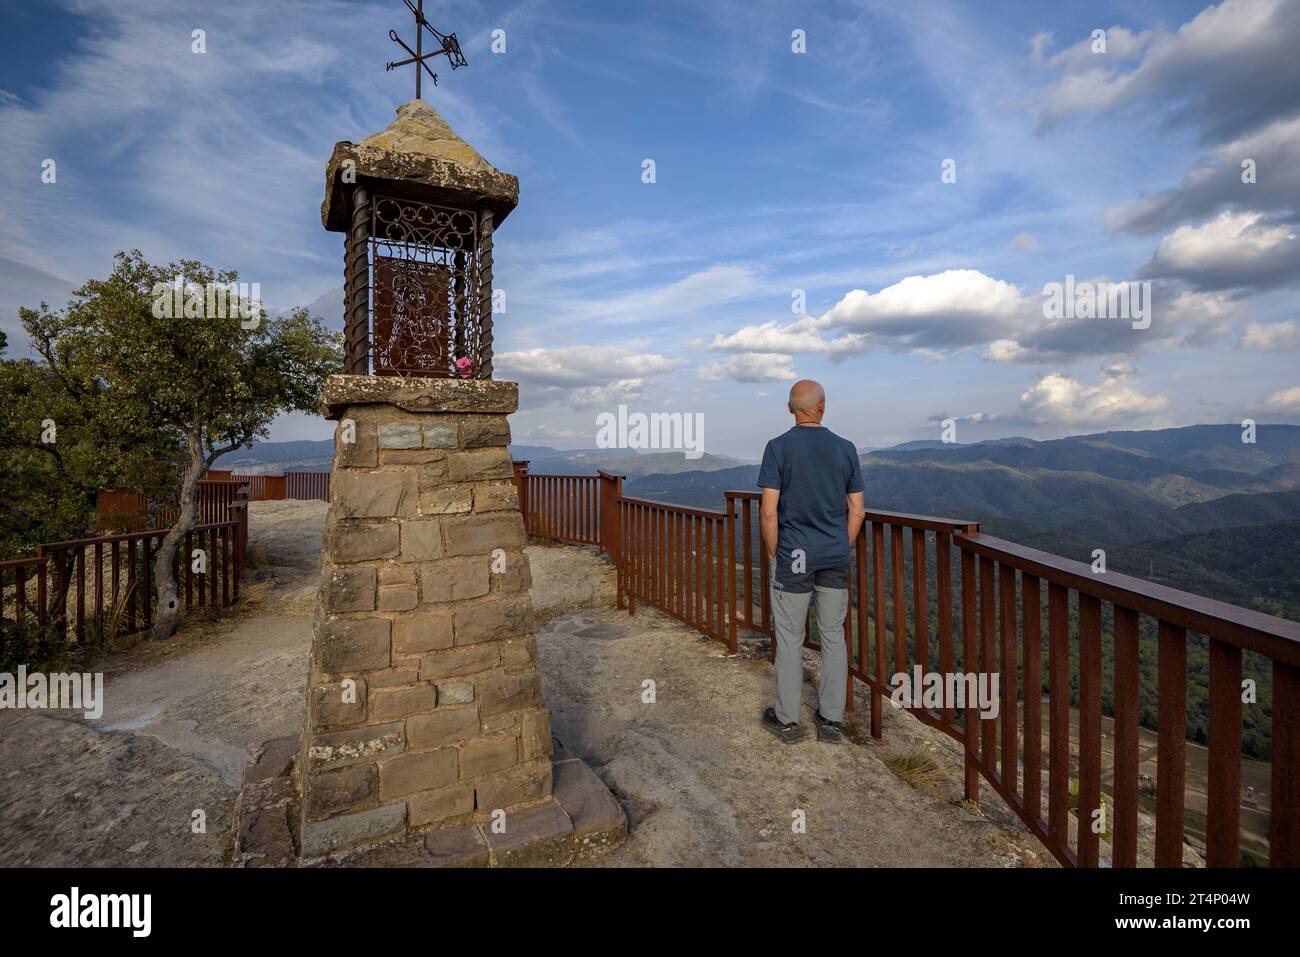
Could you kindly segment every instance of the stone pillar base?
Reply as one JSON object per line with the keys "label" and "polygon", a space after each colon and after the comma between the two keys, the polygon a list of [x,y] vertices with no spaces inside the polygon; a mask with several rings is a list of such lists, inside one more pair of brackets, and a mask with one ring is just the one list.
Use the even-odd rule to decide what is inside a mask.
{"label": "stone pillar base", "polygon": [[333,375],[321,395],[322,414],[338,423],[299,772],[301,799],[300,852],[304,862],[387,842],[405,842],[428,831],[487,826],[501,818],[523,824],[551,813],[553,781],[549,722],[536,669],[524,527],[512,478],[507,417],[517,407],[517,386],[510,382]]}
{"label": "stone pillar base", "polygon": [[557,753],[553,764],[554,790],[553,796],[494,821],[464,823],[455,827],[432,829],[407,840],[370,848],[329,863],[351,867],[554,867],[579,864],[622,842],[628,833],[625,813],[606,787],[582,760]]}

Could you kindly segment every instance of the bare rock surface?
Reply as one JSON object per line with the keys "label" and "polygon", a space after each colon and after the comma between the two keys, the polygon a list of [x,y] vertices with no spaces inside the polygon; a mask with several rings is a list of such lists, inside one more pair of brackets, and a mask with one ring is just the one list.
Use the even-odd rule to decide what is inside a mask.
{"label": "bare rock surface", "polygon": [[[731,658],[722,647],[649,608],[632,615],[614,609],[614,569],[595,548],[528,546],[544,694],[555,736],[566,751],[586,760],[628,811],[628,842],[583,860],[591,866],[792,865],[900,865],[1013,866],[1051,864],[1050,856],[994,801],[977,814],[960,806],[960,756],[937,735],[904,714],[886,713],[883,745],[855,732],[838,748],[808,740],[786,747],[761,729],[757,719],[771,692],[771,669],[758,642]],[[168,643],[145,642],[105,660],[107,709],[97,722],[62,712],[0,712],[0,865],[145,866],[223,865],[232,862],[239,778],[251,749],[300,729],[325,502],[265,502],[252,504],[250,537],[255,566],[240,609],[222,621],[193,621]],[[944,771],[939,780],[918,788],[892,773],[884,759],[922,746],[929,740]],[[206,833],[192,832],[193,811],[205,811]],[[805,723],[810,723],[814,685],[807,685]],[[654,682],[654,704],[643,701],[647,680]],[[806,831],[795,830],[796,811],[802,812]]]}
{"label": "bare rock surface", "polygon": [[[883,761],[891,754],[916,742],[893,732],[918,723],[904,714],[887,716],[884,742],[821,744],[810,734],[815,685],[805,686],[805,741],[785,746],[761,728],[758,719],[772,692],[769,662],[727,655],[725,648],[653,610],[639,609],[635,616],[609,608],[580,611],[552,621],[537,633],[544,697],[551,711],[553,733],[566,750],[586,760],[623,804],[629,816],[628,842],[591,862],[596,866],[1017,866],[1050,864],[1050,858],[1015,821],[974,813],[960,806],[960,763],[950,775],[959,783],[955,797],[941,789],[918,789],[893,773]],[[653,703],[647,702],[647,682],[653,682]]]}
{"label": "bare rock surface", "polygon": [[[322,502],[255,502],[250,507],[250,545],[256,562],[243,601],[231,615],[218,621],[192,620],[168,642],[143,642],[96,665],[105,673],[104,714],[91,721],[78,711],[0,711],[0,865],[83,866],[179,866],[228,864],[234,840],[235,803],[248,749],[280,735],[296,734],[300,728],[320,546],[326,504]],[[194,811],[202,811],[205,831],[194,831]]]}
{"label": "bare rock surface", "polygon": [[535,621],[539,626],[550,620],[578,609],[594,607],[608,607],[614,605],[616,590],[616,571],[597,548],[586,546],[559,546],[547,544],[530,546],[526,549],[533,583],[530,591]]}

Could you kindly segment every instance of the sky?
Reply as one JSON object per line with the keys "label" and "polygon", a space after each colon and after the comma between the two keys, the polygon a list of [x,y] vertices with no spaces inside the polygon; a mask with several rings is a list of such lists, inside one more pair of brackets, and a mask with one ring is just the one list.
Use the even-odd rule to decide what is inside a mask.
{"label": "sky", "polygon": [[[507,294],[494,323],[497,377],[520,382],[520,411],[511,418],[515,442],[577,449],[596,445],[597,416],[619,410],[704,414],[704,451],[756,461],[766,439],[790,426],[784,399],[796,378],[817,378],[828,392],[826,425],[865,448],[940,437],[946,423],[959,441],[1243,421],[1300,422],[1300,239],[1300,0],[1225,0],[1221,3],[801,2],[427,2],[430,22],[458,36],[469,65],[454,72],[443,63],[423,97],[495,167],[520,177],[520,205],[496,235],[495,288]],[[401,0],[195,3],[184,0],[0,0],[0,319],[13,355],[25,354],[17,307],[62,302],[82,281],[109,273],[115,250],[137,248],[155,263],[193,257],[257,283],[270,310],[305,305],[341,329],[342,237],[320,226],[325,165],[336,140],[357,141],[386,126],[415,89],[410,67],[387,73],[384,63],[404,56],[387,29],[413,41],[413,20]],[[1148,321],[1049,315],[1045,290],[1068,279],[1149,295]],[[272,439],[328,438],[331,424],[299,413],[277,419]]]}

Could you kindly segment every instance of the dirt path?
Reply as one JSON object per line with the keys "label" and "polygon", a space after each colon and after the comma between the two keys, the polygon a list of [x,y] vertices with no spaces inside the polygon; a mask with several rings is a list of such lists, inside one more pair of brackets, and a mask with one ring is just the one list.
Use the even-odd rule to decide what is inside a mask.
{"label": "dirt path", "polygon": [[[296,730],[300,725],[325,503],[311,502],[253,502],[250,518],[250,545],[256,566],[237,614],[223,621],[190,623],[167,643],[144,643],[104,660],[105,706],[102,718],[88,722],[77,712],[0,712],[0,865],[85,866],[162,866],[219,865],[229,860],[233,841],[233,812],[247,747]],[[206,832],[194,833],[194,811],[204,812]]]}

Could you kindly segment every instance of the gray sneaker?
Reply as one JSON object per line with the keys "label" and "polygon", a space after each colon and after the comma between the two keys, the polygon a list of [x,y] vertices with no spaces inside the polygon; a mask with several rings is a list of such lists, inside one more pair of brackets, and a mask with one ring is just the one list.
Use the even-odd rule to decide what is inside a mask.
{"label": "gray sneaker", "polygon": [[802,739],[802,733],[797,723],[783,723],[777,718],[774,708],[770,707],[764,711],[761,721],[762,725],[784,743],[789,744],[795,743]]}
{"label": "gray sneaker", "polygon": [[820,741],[828,743],[841,743],[841,736],[840,723],[827,720],[823,717],[818,708],[814,715],[817,738]]}

